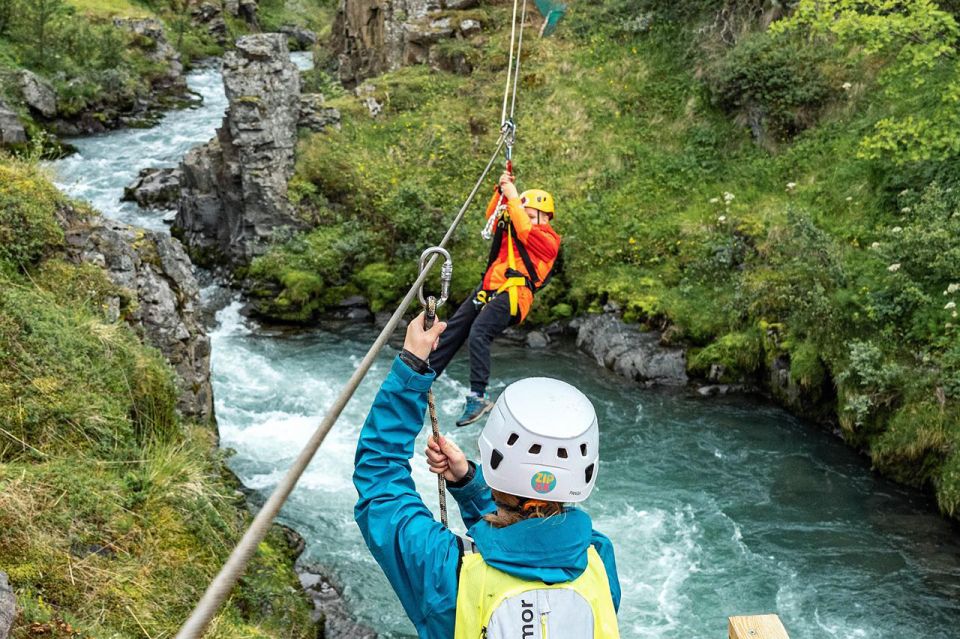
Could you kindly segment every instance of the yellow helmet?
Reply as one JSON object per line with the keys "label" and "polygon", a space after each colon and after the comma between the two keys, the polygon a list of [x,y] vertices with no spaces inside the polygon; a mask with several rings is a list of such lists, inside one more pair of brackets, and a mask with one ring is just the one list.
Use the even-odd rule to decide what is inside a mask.
{"label": "yellow helmet", "polygon": [[537,189],[530,189],[522,193],[520,197],[521,203],[525,207],[530,207],[551,215],[551,217],[555,215],[554,201],[552,195],[543,190]]}

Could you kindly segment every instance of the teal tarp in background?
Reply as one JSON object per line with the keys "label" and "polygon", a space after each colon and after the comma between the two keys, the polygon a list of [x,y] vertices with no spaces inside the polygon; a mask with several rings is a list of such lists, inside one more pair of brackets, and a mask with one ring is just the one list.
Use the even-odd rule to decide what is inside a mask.
{"label": "teal tarp in background", "polygon": [[542,36],[549,36],[555,29],[560,20],[564,15],[567,8],[566,4],[559,3],[554,0],[535,0],[536,6],[545,19],[545,23],[541,31]]}

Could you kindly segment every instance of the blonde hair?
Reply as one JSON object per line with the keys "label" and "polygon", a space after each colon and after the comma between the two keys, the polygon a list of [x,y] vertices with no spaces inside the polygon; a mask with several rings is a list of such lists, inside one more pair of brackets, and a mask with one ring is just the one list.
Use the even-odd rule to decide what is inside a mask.
{"label": "blonde hair", "polygon": [[493,499],[498,508],[496,513],[492,513],[484,516],[484,520],[497,528],[503,528],[527,519],[536,518],[546,518],[563,513],[563,503],[522,498],[511,494],[501,492],[496,490],[492,490]]}

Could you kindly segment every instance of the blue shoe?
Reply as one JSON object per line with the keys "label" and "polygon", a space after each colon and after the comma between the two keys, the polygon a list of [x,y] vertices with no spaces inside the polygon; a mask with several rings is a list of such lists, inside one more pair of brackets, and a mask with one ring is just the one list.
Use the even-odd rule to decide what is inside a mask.
{"label": "blue shoe", "polygon": [[466,396],[466,405],[463,413],[456,423],[459,428],[473,423],[479,420],[482,416],[493,408],[494,404],[486,399],[483,395],[477,395],[471,393]]}

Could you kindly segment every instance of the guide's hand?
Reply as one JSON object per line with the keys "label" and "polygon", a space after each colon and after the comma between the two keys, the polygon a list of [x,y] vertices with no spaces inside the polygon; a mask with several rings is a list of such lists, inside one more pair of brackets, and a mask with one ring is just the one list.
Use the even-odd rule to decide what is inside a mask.
{"label": "guide's hand", "polygon": [[424,314],[422,311],[415,319],[410,322],[407,328],[406,335],[403,347],[404,348],[423,360],[427,360],[431,352],[437,348],[440,334],[446,329],[446,322],[436,321],[430,330],[424,330]]}
{"label": "guide's hand", "polygon": [[469,472],[469,464],[465,455],[455,443],[441,436],[439,444],[431,435],[428,441],[428,445],[425,451],[430,471],[436,474],[442,474],[447,481],[458,482]]}
{"label": "guide's hand", "polygon": [[519,195],[514,183],[515,179],[513,175],[506,171],[500,176],[499,184],[501,192],[507,199],[519,199]]}

